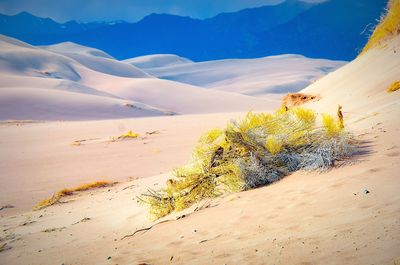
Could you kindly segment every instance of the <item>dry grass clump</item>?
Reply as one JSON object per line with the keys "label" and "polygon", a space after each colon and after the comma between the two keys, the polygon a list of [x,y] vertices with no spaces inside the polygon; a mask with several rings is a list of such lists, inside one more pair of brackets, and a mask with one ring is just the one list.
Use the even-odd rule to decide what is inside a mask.
{"label": "dry grass clump", "polygon": [[390,93],[394,92],[400,89],[400,81],[397,81],[393,83],[387,88],[387,92]]}
{"label": "dry grass clump", "polygon": [[373,47],[377,46],[383,41],[387,39],[400,34],[400,0],[389,0],[385,15],[381,17],[380,21],[374,30],[368,42],[363,49],[361,53],[365,52]]}
{"label": "dry grass clump", "polygon": [[113,137],[111,138],[111,142],[114,142],[119,140],[134,139],[139,137],[139,134],[135,133],[130,130],[129,132],[128,130],[128,132],[117,137]]}
{"label": "dry grass clump", "polygon": [[61,198],[73,195],[74,193],[88,190],[110,186],[114,184],[113,182],[103,181],[98,181],[94,182],[85,184],[72,188],[66,188],[61,190],[56,193],[51,197],[43,200],[38,203],[34,208],[34,210],[39,210],[55,204],[59,202]]}
{"label": "dry grass clump", "polygon": [[342,128],[339,121],[328,115],[324,115],[322,119],[323,126],[317,126],[317,114],[310,109],[298,108],[287,110],[283,107],[271,114],[263,113],[257,114],[249,112],[243,120],[230,122],[226,129],[213,129],[201,137],[193,152],[193,158],[191,163],[175,170],[174,178],[168,180],[165,188],[158,190],[150,190],[138,197],[139,201],[149,206],[150,216],[156,219],[164,216],[174,211],[182,210],[203,199],[216,197],[231,192],[236,192],[254,188],[272,183],[297,170],[325,170],[333,166],[336,160],[351,156],[354,152],[356,144],[351,135]]}

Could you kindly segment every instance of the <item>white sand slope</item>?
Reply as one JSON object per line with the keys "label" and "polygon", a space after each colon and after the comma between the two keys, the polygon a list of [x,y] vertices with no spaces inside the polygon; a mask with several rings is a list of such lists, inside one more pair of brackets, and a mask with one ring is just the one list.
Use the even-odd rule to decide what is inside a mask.
{"label": "white sand slope", "polygon": [[149,55],[137,57],[129,59],[123,60],[123,62],[128,63],[135,66],[139,68],[145,69],[163,67],[169,67],[179,65],[184,65],[188,64],[193,63],[192,61],[186,58],[182,57],[172,54],[152,54],[154,55]]}
{"label": "white sand slope", "polygon": [[321,77],[332,71],[344,65],[347,62],[318,59],[312,59],[299,55],[280,55],[254,59],[240,59],[218,60],[214,61],[173,65],[168,65],[159,67],[155,66],[152,68],[146,67],[146,72],[151,74],[160,78],[177,81],[203,87],[256,96],[270,96],[271,94],[293,92],[300,90]]}
{"label": "white sand slope", "polygon": [[160,109],[170,110],[177,113],[186,114],[228,112],[271,109],[279,106],[281,100],[273,98],[260,98],[243,95],[235,93],[213,90],[208,90],[198,87],[173,81],[157,79],[135,79],[137,80],[117,78],[110,76],[88,76],[84,82],[87,86],[95,87],[99,90],[110,93],[119,97],[144,103]]}
{"label": "white sand slope", "polygon": [[60,89],[38,87],[32,86],[10,87],[5,87],[1,88],[0,97],[0,120],[7,120],[84,120],[107,119],[112,119],[124,117],[139,117],[158,116],[165,115],[163,111],[147,106],[144,104],[106,96],[93,95],[88,93],[70,92]]}
{"label": "white sand slope", "polygon": [[79,120],[84,119],[97,119],[125,117],[136,117],[162,115],[163,111],[154,108],[131,100],[123,99],[109,93],[96,90],[81,83],[83,74],[88,72],[97,73],[87,69],[75,61],[68,57],[31,46],[13,39],[2,36],[0,40],[0,77],[2,81],[0,85],[0,119],[44,119],[48,120],[67,119]]}
{"label": "white sand slope", "polygon": [[314,103],[310,103],[310,106],[321,111],[336,112],[337,104],[341,104],[346,112],[351,116],[359,115],[363,116],[376,113],[385,113],[384,109],[394,108],[393,111],[399,106],[400,93],[387,93],[386,89],[394,82],[400,80],[400,37],[396,37],[383,48],[374,49],[356,59],[352,62],[324,78],[316,82],[302,91],[305,93],[312,93],[321,95],[321,101]]}
{"label": "white sand slope", "polygon": [[[2,119],[83,119],[98,119],[107,118],[149,116],[166,113],[190,114],[195,113],[205,113],[253,110],[263,110],[276,107],[279,103],[276,99],[261,99],[228,92],[207,90],[186,84],[155,78],[132,65],[102,56],[98,56],[95,50],[69,43],[41,48],[34,47],[1,35],[0,42],[0,75],[4,81],[0,84],[0,100],[7,103],[0,106]],[[64,93],[52,92],[60,89],[73,94],[63,97]],[[74,100],[81,94],[86,94],[80,99]],[[131,108],[126,105],[133,105],[140,108]],[[24,88],[17,90],[12,87]],[[78,108],[78,102],[83,105]]]}
{"label": "white sand slope", "polygon": [[58,44],[43,46],[38,46],[41,48],[59,53],[64,53],[66,52],[76,54],[86,55],[110,59],[114,59],[112,56],[101,50],[81,45],[71,42],[63,42]]}
{"label": "white sand slope", "polygon": [[[382,48],[369,51],[343,68],[330,74],[303,91],[310,93],[321,93],[322,100],[307,105],[323,112],[336,112],[337,103],[343,104],[346,129],[352,132],[364,143],[355,163],[320,173],[297,172],[270,186],[231,195],[204,205],[204,209],[168,216],[169,221],[155,224],[146,219],[146,209],[136,203],[135,197],[148,188],[160,188],[168,177],[166,172],[187,161],[197,138],[201,132],[215,126],[222,126],[235,115],[201,115],[86,122],[55,122],[17,126],[13,124],[0,125],[0,149],[8,151],[0,153],[0,186],[9,188],[7,193],[0,193],[1,204],[14,204],[16,208],[2,210],[0,222],[3,250],[0,254],[0,264],[250,264],[398,264],[400,260],[400,180],[400,141],[399,136],[400,91],[389,94],[385,91],[388,85],[400,77],[400,39],[396,38]],[[131,181],[107,188],[74,195],[61,203],[40,211],[11,215],[28,209],[38,197],[51,195],[55,190],[97,179],[123,180],[132,176]],[[136,140],[111,143],[105,141],[108,137],[130,130],[136,130],[145,137]],[[79,146],[69,146],[74,139],[92,139]],[[155,130],[159,132],[152,134],[144,133]],[[135,234],[140,228],[149,228]]]}
{"label": "white sand slope", "polygon": [[82,65],[88,68],[98,72],[116,76],[124,77],[139,78],[145,77],[150,78],[151,76],[143,71],[132,65],[116,60],[107,54],[99,50],[79,45],[69,42],[64,43],[48,46],[41,47],[44,49],[61,54],[72,59],[76,61]]}

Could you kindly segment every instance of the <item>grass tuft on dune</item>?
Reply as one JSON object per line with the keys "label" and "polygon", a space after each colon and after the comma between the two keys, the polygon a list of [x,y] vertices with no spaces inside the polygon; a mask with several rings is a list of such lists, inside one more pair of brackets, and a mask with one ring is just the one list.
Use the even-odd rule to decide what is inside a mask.
{"label": "grass tuft on dune", "polygon": [[274,113],[261,113],[257,114],[249,112],[242,121],[231,121],[225,129],[213,129],[201,137],[193,152],[192,162],[175,170],[173,179],[169,179],[165,188],[158,190],[150,190],[138,197],[138,201],[149,206],[149,214],[152,219],[158,219],[174,211],[180,211],[204,199],[217,197],[232,192],[238,192],[270,184],[297,170],[326,170],[334,166],[335,161],[352,156],[354,154],[357,143],[351,134],[345,131],[343,127],[342,115],[338,115],[338,119],[328,115],[323,115],[321,123],[317,123],[317,114],[312,110],[300,107],[289,109],[282,107]]}
{"label": "grass tuft on dune", "polygon": [[400,89],[400,81],[397,81],[393,83],[387,88],[387,92],[390,93],[394,92]]}
{"label": "grass tuft on dune", "polygon": [[381,17],[380,21],[374,30],[368,42],[363,49],[361,54],[374,47],[379,46],[381,42],[400,34],[400,0],[389,0],[385,15]]}
{"label": "grass tuft on dune", "polygon": [[57,192],[51,197],[43,200],[38,203],[34,208],[34,210],[39,210],[50,206],[55,204],[59,202],[61,198],[68,196],[70,196],[77,192],[85,191],[94,189],[99,188],[107,187],[113,185],[114,183],[107,181],[96,181],[94,182],[85,184],[72,188],[66,188],[61,190]]}

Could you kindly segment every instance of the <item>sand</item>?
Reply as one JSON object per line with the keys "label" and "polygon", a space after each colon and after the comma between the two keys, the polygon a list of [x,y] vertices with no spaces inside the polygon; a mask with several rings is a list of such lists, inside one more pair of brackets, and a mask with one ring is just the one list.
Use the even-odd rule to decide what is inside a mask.
{"label": "sand", "polygon": [[[0,264],[294,264],[400,264],[400,258],[400,164],[399,115],[400,107],[400,93],[386,93],[386,87],[400,77],[400,39],[396,38],[382,48],[369,51],[361,57],[318,81],[301,92],[321,94],[321,100],[306,104],[320,112],[336,113],[337,103],[343,106],[346,128],[364,142],[359,154],[347,164],[322,173],[297,172],[272,185],[201,203],[198,211],[194,208],[167,217],[160,223],[154,223],[147,219],[146,209],[136,202],[136,196],[148,188],[157,188],[164,185],[170,170],[189,159],[191,150],[201,132],[215,126],[223,126],[231,118],[242,114],[206,114],[189,116],[86,122],[18,123],[3,123],[0,128],[0,149],[8,151],[1,153],[1,187],[7,187],[7,196],[1,195],[1,202],[16,204],[16,208],[0,211],[1,241]],[[86,192],[67,198],[64,202],[42,210],[33,212],[27,210],[36,202],[36,198],[51,194],[52,190],[100,178],[122,181],[113,187]],[[160,131],[141,139],[107,144],[107,138],[131,129],[145,135],[146,131]],[[70,146],[72,140],[93,139],[78,146]],[[142,228],[148,229],[131,235]]]}
{"label": "sand", "polygon": [[[238,117],[240,114],[229,113],[225,114],[192,115],[131,119],[76,122],[42,122],[29,124],[16,122],[0,125],[1,149],[6,151],[0,152],[0,169],[2,173],[0,179],[0,186],[7,187],[0,195],[0,205],[12,204],[16,207],[3,213],[19,213],[31,209],[38,200],[50,196],[54,191],[67,187],[74,186],[87,182],[105,179],[113,181],[126,181],[130,178],[142,178],[165,173],[186,162],[190,159],[191,150],[201,134],[213,127],[224,127],[231,118]],[[140,134],[139,138],[117,142],[110,142],[111,138],[120,136],[130,130]],[[73,145],[76,140],[83,140],[79,146]]]}
{"label": "sand", "polygon": [[204,89],[200,87],[168,80],[159,79],[128,63],[111,58],[95,49],[67,43],[45,47],[35,47],[15,39],[0,35],[0,104],[0,119],[64,120],[94,120],[136,117],[162,116],[172,114],[191,114],[233,112],[252,110],[264,110],[280,104],[276,98],[261,98],[248,96],[237,93]]}

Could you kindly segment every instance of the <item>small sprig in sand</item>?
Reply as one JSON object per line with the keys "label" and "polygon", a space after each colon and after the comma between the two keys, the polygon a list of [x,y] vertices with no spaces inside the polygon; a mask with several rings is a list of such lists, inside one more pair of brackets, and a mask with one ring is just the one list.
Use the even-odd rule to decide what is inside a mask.
{"label": "small sprig in sand", "polygon": [[139,137],[139,134],[135,133],[131,131],[128,131],[128,132],[117,137],[112,137],[111,142],[114,142],[120,140],[130,139],[134,139]]}
{"label": "small sprig in sand", "polygon": [[115,182],[103,181],[98,181],[94,182],[85,184],[72,188],[66,188],[61,190],[56,193],[51,197],[43,200],[38,203],[34,208],[34,210],[39,210],[50,206],[55,204],[59,202],[61,198],[68,196],[70,196],[78,192],[100,188],[107,187],[111,186],[115,184]]}
{"label": "small sprig in sand", "polygon": [[400,89],[400,81],[397,81],[393,83],[387,88],[387,92],[390,93],[394,92]]}

